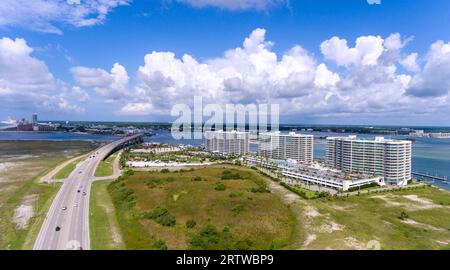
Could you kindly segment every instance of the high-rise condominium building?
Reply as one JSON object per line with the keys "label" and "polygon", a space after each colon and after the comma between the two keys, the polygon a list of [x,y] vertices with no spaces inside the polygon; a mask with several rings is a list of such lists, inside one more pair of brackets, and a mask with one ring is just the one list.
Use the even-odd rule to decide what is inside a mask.
{"label": "high-rise condominium building", "polygon": [[329,166],[342,170],[347,171],[371,173],[379,176],[383,176],[386,183],[400,185],[406,185],[407,181],[411,179],[411,141],[405,140],[398,140],[386,139],[382,137],[377,137],[373,140],[358,139],[356,136],[350,136],[348,137],[331,137],[327,138],[327,142],[326,159]]}
{"label": "high-rise condominium building", "polygon": [[285,160],[290,159],[295,160],[301,162],[309,163],[313,161],[313,135],[298,134],[291,132],[288,134],[283,134],[279,132],[271,132],[267,133],[259,133],[259,146],[258,151],[260,156],[262,156],[273,159],[281,159]]}
{"label": "high-rise condominium building", "polygon": [[38,116],[37,113],[34,113],[32,116],[32,122],[33,124],[37,124],[38,120]]}
{"label": "high-rise condominium building", "polygon": [[223,154],[243,155],[249,152],[249,132],[227,131],[221,131],[209,131],[205,132],[205,145],[207,151],[212,152]]}

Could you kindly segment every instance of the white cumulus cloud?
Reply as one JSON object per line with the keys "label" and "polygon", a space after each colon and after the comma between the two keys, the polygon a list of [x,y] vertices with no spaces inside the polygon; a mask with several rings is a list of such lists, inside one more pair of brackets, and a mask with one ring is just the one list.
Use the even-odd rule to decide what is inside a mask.
{"label": "white cumulus cloud", "polygon": [[108,13],[113,9],[119,6],[129,4],[132,0],[39,0],[2,0],[0,6],[0,26],[16,26],[37,31],[61,34],[60,25],[68,25],[77,27],[90,26],[100,24],[104,22]]}
{"label": "white cumulus cloud", "polygon": [[72,67],[70,70],[78,86],[86,87],[95,89],[99,94],[112,100],[119,99],[128,96],[128,86],[129,78],[128,74],[126,70],[123,66],[118,63],[115,63],[109,72],[103,69],[97,68],[91,68],[80,66]]}
{"label": "white cumulus cloud", "polygon": [[288,0],[175,0],[181,3],[185,3],[198,8],[209,7],[213,7],[230,10],[247,10],[251,9],[260,10],[265,10],[271,7],[289,4]]}
{"label": "white cumulus cloud", "polygon": [[61,81],[55,79],[44,62],[32,56],[34,50],[29,46],[25,40],[20,38],[12,39],[5,37],[0,40],[0,97],[2,101],[2,106],[7,107],[13,106],[23,108],[35,107],[53,111],[71,112],[83,112],[82,108],[68,102],[67,95],[73,92],[67,89],[63,94],[60,90],[65,87]]}

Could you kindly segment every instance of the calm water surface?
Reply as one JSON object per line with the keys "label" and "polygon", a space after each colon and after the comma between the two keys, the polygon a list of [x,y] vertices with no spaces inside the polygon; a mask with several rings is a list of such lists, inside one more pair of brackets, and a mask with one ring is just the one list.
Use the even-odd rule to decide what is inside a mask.
{"label": "calm water surface", "polygon": [[[413,145],[413,152],[412,163],[413,171],[427,172],[431,174],[450,178],[450,139],[422,138],[415,138]],[[118,140],[121,136],[83,134],[44,132],[0,132],[0,140]],[[157,130],[155,136],[145,138],[145,141],[150,141],[173,144],[181,144],[198,146],[203,144],[203,140],[176,140],[171,136],[170,131],[162,130]],[[325,159],[326,140],[317,138],[328,136],[347,136],[351,134],[313,132],[311,134],[316,136],[314,148],[314,157],[317,159]],[[368,138],[373,138],[375,135],[365,134],[358,134],[357,137]],[[450,190],[450,185],[436,182],[436,185]],[[387,138],[404,139],[406,136],[384,136]],[[251,150],[256,150],[256,145],[252,145]]]}

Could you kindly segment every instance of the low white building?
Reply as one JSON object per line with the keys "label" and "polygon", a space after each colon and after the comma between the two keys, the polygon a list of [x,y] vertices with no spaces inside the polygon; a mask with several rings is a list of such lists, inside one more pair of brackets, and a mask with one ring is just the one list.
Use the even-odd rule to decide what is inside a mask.
{"label": "low white building", "polygon": [[381,186],[385,186],[384,178],[380,176],[376,176],[358,173],[347,173],[331,168],[323,166],[317,163],[308,164],[296,163],[280,160],[273,160],[249,156],[245,158],[245,162],[249,165],[256,166],[260,166],[265,168],[277,170],[283,177],[285,177],[288,184],[294,185],[302,183],[306,183],[324,186],[335,189],[345,191],[349,190],[349,189],[361,187],[370,184],[375,183]]}

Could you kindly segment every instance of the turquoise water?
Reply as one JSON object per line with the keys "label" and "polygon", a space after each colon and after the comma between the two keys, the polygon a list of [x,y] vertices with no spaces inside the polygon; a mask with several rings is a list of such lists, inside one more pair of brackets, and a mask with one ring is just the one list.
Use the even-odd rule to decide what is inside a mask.
{"label": "turquoise water", "polygon": [[[413,171],[426,172],[432,174],[450,178],[450,139],[422,138],[417,138],[413,143],[413,148],[412,167]],[[119,136],[84,134],[63,133],[41,132],[0,132],[0,140],[116,140],[120,138]],[[176,140],[172,137],[170,132],[165,130],[157,130],[155,136],[145,138],[145,141],[151,141],[174,144],[188,144],[197,146],[203,144],[203,140]],[[326,141],[323,139],[318,139],[318,137],[331,136],[347,136],[350,134],[313,132],[312,134],[316,136],[314,148],[314,159],[324,159],[326,148]],[[450,190],[450,185],[436,182],[436,185]],[[358,137],[369,138],[373,138],[375,135],[363,134],[358,134]],[[404,136],[385,136],[388,138],[404,139]],[[255,150],[255,145],[252,145],[252,149]]]}

